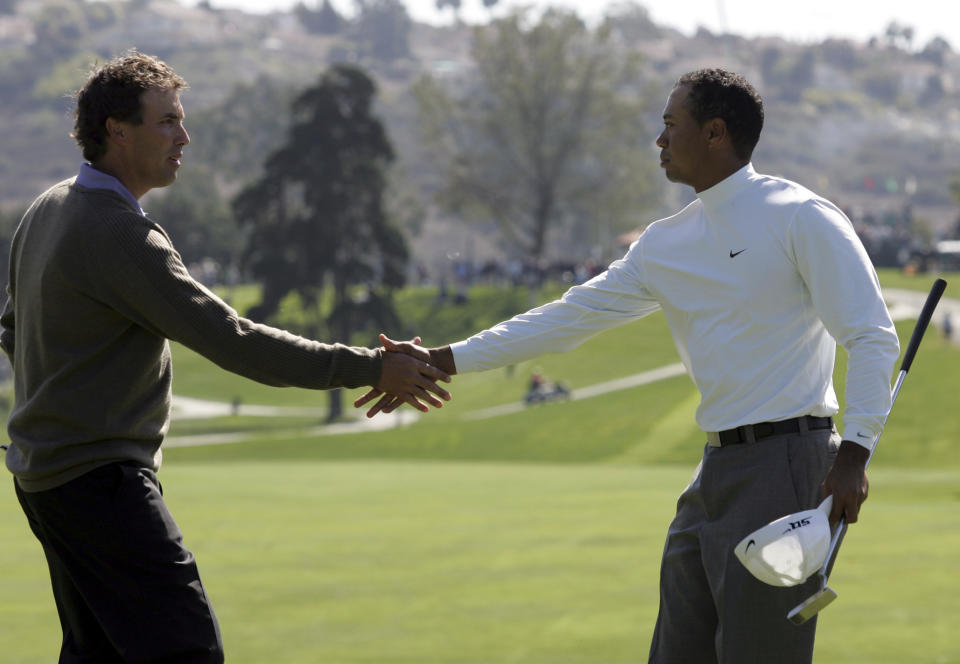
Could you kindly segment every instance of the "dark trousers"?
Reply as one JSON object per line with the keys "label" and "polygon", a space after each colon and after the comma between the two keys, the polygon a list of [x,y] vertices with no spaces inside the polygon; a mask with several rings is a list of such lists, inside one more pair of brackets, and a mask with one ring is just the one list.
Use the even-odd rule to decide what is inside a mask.
{"label": "dark trousers", "polygon": [[786,618],[788,612],[820,588],[815,577],[793,588],[771,587],[753,577],[734,555],[734,547],[747,534],[786,514],[815,507],[820,501],[820,486],[836,456],[841,438],[829,429],[799,434],[788,434],[750,443],[717,448],[706,446],[704,458],[691,483],[679,499],[676,516],[669,529],[661,567],[660,609],[650,653],[650,664],[809,664],[812,660],[816,623],[815,619],[797,627]]}
{"label": "dark trousers", "polygon": [[97,469],[56,488],[40,492],[24,492],[17,485],[16,492],[30,526],[44,549],[63,633],[60,664],[131,662],[135,663],[220,664],[224,659],[219,626],[198,574],[193,555],[182,543],[182,535],[163,499],[160,485],[153,471],[129,463],[114,463]]}

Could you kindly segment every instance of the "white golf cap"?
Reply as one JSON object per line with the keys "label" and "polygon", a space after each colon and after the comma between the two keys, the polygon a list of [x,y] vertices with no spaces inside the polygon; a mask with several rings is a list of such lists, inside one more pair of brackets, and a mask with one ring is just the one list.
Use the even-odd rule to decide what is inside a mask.
{"label": "white golf cap", "polygon": [[828,518],[833,500],[831,494],[815,509],[793,513],[770,523],[746,536],[734,549],[737,559],[758,579],[773,586],[788,587],[800,584],[821,568],[830,546],[831,535]]}

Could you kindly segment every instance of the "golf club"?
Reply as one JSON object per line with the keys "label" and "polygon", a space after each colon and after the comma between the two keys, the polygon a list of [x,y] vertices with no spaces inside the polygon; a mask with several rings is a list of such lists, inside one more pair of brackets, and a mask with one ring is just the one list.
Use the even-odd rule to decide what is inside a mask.
{"label": "golf club", "polygon": [[[810,597],[789,612],[787,618],[795,624],[800,625],[816,615],[838,596],[837,592],[827,586],[829,576],[847,528],[846,521],[842,517],[833,530],[829,549],[822,566],[817,573],[820,583],[820,589]],[[891,399],[891,410],[896,400],[903,382],[909,370],[929,322],[946,286],[946,281],[938,278],[934,283],[919,316],[901,364],[900,370],[893,389]],[[878,445],[883,429],[876,439],[866,463],[868,465]],[[884,427],[889,416],[889,411],[883,422]]]}

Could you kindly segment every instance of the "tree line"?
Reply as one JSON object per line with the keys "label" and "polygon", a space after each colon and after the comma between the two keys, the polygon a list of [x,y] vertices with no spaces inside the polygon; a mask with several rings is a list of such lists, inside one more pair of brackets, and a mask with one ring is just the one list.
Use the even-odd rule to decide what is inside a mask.
{"label": "tree line", "polygon": [[[166,228],[187,263],[210,257],[237,266],[244,276],[261,284],[261,301],[245,314],[254,319],[280,323],[310,337],[368,342],[376,331],[400,327],[392,296],[405,282],[410,251],[390,195],[391,169],[396,157],[388,132],[376,112],[377,87],[373,77],[359,66],[341,63],[326,70],[314,84],[295,94],[262,80],[237,92],[224,108],[249,116],[249,123],[203,123],[212,135],[205,140],[194,130],[198,151],[220,151],[220,160],[237,158],[233,151],[241,143],[255,143],[258,124],[278,115],[275,100],[285,101],[284,140],[250,171],[247,183],[225,200],[215,169],[200,169],[144,204],[151,217]],[[599,222],[606,232],[652,201],[652,178],[642,147],[650,138],[630,128],[643,106],[623,83],[637,77],[638,60],[611,45],[610,29],[591,30],[573,13],[551,10],[533,21],[522,11],[477,30],[472,51],[476,75],[446,80],[425,74],[415,87],[422,133],[438,178],[436,203],[463,218],[498,221],[502,234],[516,243],[517,252],[535,263],[545,255],[549,235],[560,231],[594,235]],[[283,320],[282,302],[293,295],[298,302],[298,321]],[[332,392],[331,416],[341,413],[340,395]],[[0,233],[12,229],[13,214],[0,219]],[[233,135],[230,128],[240,126],[247,132]]]}
{"label": "tree line", "polygon": [[[591,247],[637,225],[659,201],[660,180],[649,153],[654,136],[643,120],[656,112],[646,101],[662,102],[645,87],[658,76],[647,60],[622,44],[657,30],[644,12],[629,12],[591,28],[573,13],[555,9],[538,14],[522,10],[473,29],[469,67],[452,72],[421,73],[411,88],[420,148],[430,169],[424,189],[403,191],[394,144],[379,113],[377,75],[358,63],[333,65],[303,90],[267,77],[236,87],[221,105],[191,115],[191,152],[197,155],[175,186],[151,196],[143,206],[170,234],[187,264],[210,259],[262,284],[262,300],[246,315],[315,337],[369,344],[380,329],[397,329],[400,317],[392,302],[396,290],[404,285],[411,252],[404,226],[433,204],[452,218],[496,228],[503,247],[536,264],[560,236],[569,246]],[[774,89],[801,88],[813,62],[799,51],[789,53],[768,46],[757,63]],[[8,242],[20,211],[0,210],[0,239]],[[395,11],[399,0],[363,0],[369,16]],[[327,0],[316,10],[297,8],[301,22],[321,15],[332,21]],[[824,45],[824,56],[841,63],[850,55],[840,44]],[[298,303],[295,320],[283,305],[292,296]],[[952,192],[960,204],[960,184]]]}

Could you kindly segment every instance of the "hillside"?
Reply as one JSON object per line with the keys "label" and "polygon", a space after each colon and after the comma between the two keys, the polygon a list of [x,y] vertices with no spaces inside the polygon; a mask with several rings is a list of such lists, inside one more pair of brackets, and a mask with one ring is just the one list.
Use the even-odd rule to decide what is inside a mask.
{"label": "hillside", "polygon": [[[402,11],[388,24],[341,19],[338,29],[325,34],[308,32],[296,14],[251,15],[236,11],[188,8],[172,0],[87,1],[79,0],[18,0],[13,14],[0,15],[0,136],[6,149],[0,155],[0,210],[7,211],[5,226],[39,190],[74,173],[80,156],[68,136],[71,127],[69,91],[81,84],[88,64],[134,47],[165,59],[192,84],[184,98],[192,140],[182,177],[214,178],[224,200],[258,173],[260,162],[283,137],[287,101],[334,62],[354,61],[373,73],[380,87],[380,110],[398,154],[398,172],[420,208],[418,218],[407,228],[418,261],[442,262],[445,255],[465,247],[478,259],[497,250],[485,233],[472,233],[438,214],[430,202],[431,164],[419,147],[416,107],[409,87],[423,71],[453,76],[469,76],[471,26],[432,27],[409,22]],[[651,95],[646,116],[637,119],[637,130],[649,134],[652,149],[663,101],[678,74],[702,66],[723,66],[741,71],[757,84],[767,103],[767,125],[754,159],[759,170],[798,180],[843,205],[863,233],[887,245],[882,263],[914,237],[924,241],[954,234],[958,213],[948,185],[960,170],[960,58],[943,39],[916,46],[894,26],[868,44],[834,40],[812,45],[701,32],[690,37],[652,23],[642,5],[624,5],[613,25],[619,48],[644,55],[640,87]],[[670,210],[691,197],[684,188],[665,186],[657,209],[638,211],[638,225]],[[392,51],[383,49],[389,29],[401,31]]]}

